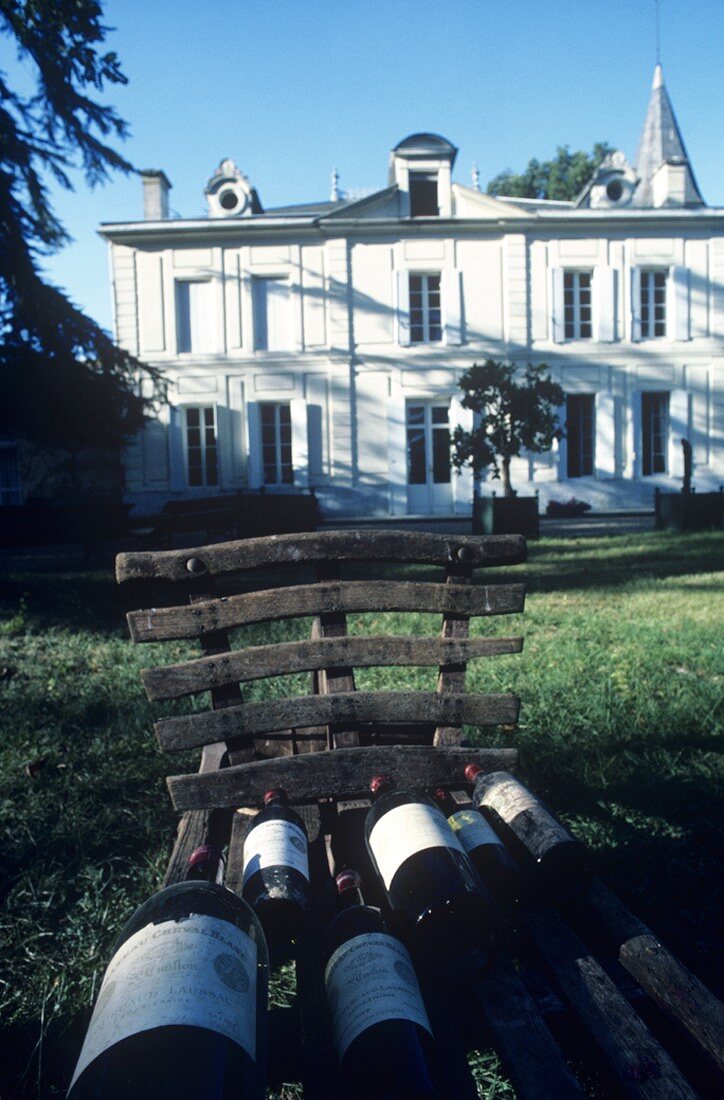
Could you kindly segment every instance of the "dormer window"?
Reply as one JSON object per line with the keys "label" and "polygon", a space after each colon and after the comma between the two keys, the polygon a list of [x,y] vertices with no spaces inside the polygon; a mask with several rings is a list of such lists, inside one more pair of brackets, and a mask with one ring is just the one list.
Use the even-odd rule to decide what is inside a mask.
{"label": "dormer window", "polygon": [[439,216],[438,190],[438,180],[437,173],[410,172],[409,179],[410,211],[410,217]]}

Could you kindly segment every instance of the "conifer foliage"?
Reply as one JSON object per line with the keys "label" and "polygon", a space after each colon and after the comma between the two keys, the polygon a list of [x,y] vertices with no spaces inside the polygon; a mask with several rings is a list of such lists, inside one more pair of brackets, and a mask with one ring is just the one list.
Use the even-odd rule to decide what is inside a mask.
{"label": "conifer foliage", "polygon": [[[115,53],[102,51],[107,28],[102,25],[102,7],[93,0],[0,0],[0,35],[14,42],[21,62],[32,71],[35,86],[30,93],[15,92],[0,70],[0,392],[0,430],[9,430],[43,445],[79,447],[118,444],[142,425],[145,402],[137,395],[136,378],[142,365],[115,345],[109,335],[42,276],[42,258],[58,250],[70,239],[52,209],[47,187],[51,180],[71,190],[70,171],[80,170],[89,187],[105,181],[114,170],[126,173],[135,170],[108,142],[126,137],[127,126],[114,109],[94,98],[108,86],[127,83]],[[159,377],[145,369],[158,385]]]}

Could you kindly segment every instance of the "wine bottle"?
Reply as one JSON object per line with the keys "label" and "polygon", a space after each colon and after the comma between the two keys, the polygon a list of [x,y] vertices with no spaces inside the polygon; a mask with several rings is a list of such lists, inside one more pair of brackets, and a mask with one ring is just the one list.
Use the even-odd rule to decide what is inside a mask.
{"label": "wine bottle", "polygon": [[[100,989],[68,1094],[69,1100],[229,1100],[262,1100],[265,1090],[266,1027],[268,972],[267,950],[260,922],[246,903],[225,887],[211,881],[191,880],[165,888],[145,902],[131,917],[118,937]],[[191,872],[208,858],[208,852],[195,859]]]}
{"label": "wine bottle", "polygon": [[221,847],[215,844],[205,844],[196,848],[189,857],[186,881],[206,881],[221,884],[224,876],[225,862]]}
{"label": "wine bottle", "polygon": [[530,887],[536,891],[554,889],[561,898],[569,898],[580,890],[587,878],[587,865],[585,849],[527,788],[511,774],[503,771],[484,773],[478,765],[471,763],[465,769],[465,777],[473,786],[473,803],[488,820],[521,863],[528,876]]}
{"label": "wine bottle", "polygon": [[253,819],[244,842],[243,861],[242,895],[260,919],[267,941],[272,965],[277,965],[291,957],[304,924],[309,903],[309,878],[308,837],[301,817],[288,806],[285,791],[273,788],[264,794],[264,808]]}
{"label": "wine bottle", "polygon": [[478,874],[498,905],[507,909],[517,901],[520,888],[520,872],[514,860],[497,834],[480,812],[474,807],[459,809],[449,793],[443,789],[434,791],[434,800],[440,807]]}
{"label": "wine bottle", "polygon": [[484,949],[489,943],[497,923],[497,911],[492,898],[472,866],[460,842],[441,811],[432,801],[409,790],[397,790],[390,776],[375,776],[370,786],[373,803],[365,822],[365,837],[376,872],[384,884],[391,909],[413,947],[448,954],[457,950]]}
{"label": "wine bottle", "polygon": [[431,1028],[411,959],[404,945],[390,934],[379,911],[364,904],[360,877],[355,870],[345,870],[336,877],[338,911],[327,932],[325,983],[334,1046],[338,1056],[345,1097],[354,1100],[436,1100],[438,1094],[433,1081],[434,1047]]}

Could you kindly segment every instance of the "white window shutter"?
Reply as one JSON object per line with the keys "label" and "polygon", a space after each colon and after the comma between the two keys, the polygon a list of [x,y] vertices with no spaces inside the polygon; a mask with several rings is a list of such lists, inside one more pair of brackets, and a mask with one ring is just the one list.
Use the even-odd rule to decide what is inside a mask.
{"label": "white window shutter", "polygon": [[611,266],[595,266],[593,283],[594,287],[594,309],[593,313],[594,327],[594,339],[600,342],[611,342],[615,340],[615,271]]}
{"label": "white window shutter", "polygon": [[684,341],[689,339],[689,272],[687,268],[675,265],[670,268],[667,283],[667,334],[671,339]]}
{"label": "white window shutter", "polygon": [[631,268],[631,337],[632,341],[637,342],[641,340],[641,270],[637,267]]}
{"label": "white window shutter", "polygon": [[409,272],[399,270],[396,274],[397,282],[397,341],[400,346],[409,346],[410,342],[409,297]]}
{"label": "white window shutter", "polygon": [[[453,487],[456,513],[469,514],[472,505],[473,485],[472,471],[468,465],[458,473],[453,473]],[[473,411],[462,406],[462,396],[454,395],[451,400],[449,416],[451,441],[454,437],[455,429],[459,427],[466,431],[471,431],[473,427]]]}
{"label": "white window shutter", "polygon": [[454,269],[449,269],[442,272],[442,305],[444,313],[445,333],[445,344],[454,346],[462,344],[462,311],[461,272]]}
{"label": "white window shutter", "polygon": [[687,390],[677,389],[670,392],[669,405],[669,471],[672,477],[683,477],[683,451],[681,443],[682,438],[689,439],[689,408],[690,402]]}
{"label": "white window shutter", "polygon": [[595,410],[595,430],[594,449],[596,474],[600,478],[613,478],[616,473],[616,449],[615,398],[611,393],[603,392],[596,395]]}
{"label": "white window shutter", "polygon": [[309,479],[309,454],[307,404],[305,400],[300,398],[293,398],[290,403],[291,428],[292,436],[292,460],[294,484],[300,487],[307,487]]}
{"label": "white window shutter", "polygon": [[564,294],[564,269],[559,267],[550,268],[551,306],[551,322],[552,338],[555,343],[562,343],[565,339]]}
{"label": "white window shutter", "polygon": [[259,408],[258,402],[248,402],[247,407],[247,415],[249,450],[248,465],[248,482],[250,488],[257,489],[263,484],[263,472],[261,446],[261,430]]}

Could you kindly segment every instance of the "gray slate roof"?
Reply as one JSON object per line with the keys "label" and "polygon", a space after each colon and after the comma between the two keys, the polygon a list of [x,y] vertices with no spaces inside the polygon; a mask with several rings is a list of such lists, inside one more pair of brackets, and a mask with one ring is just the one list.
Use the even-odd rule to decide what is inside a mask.
{"label": "gray slate roof", "polygon": [[686,163],[694,190],[701,204],[705,205],[694,176],[663,78],[662,65],[656,64],[650,99],[636,157],[636,170],[639,180],[632,204],[641,207],[653,207],[653,177],[659,167],[666,162]]}

